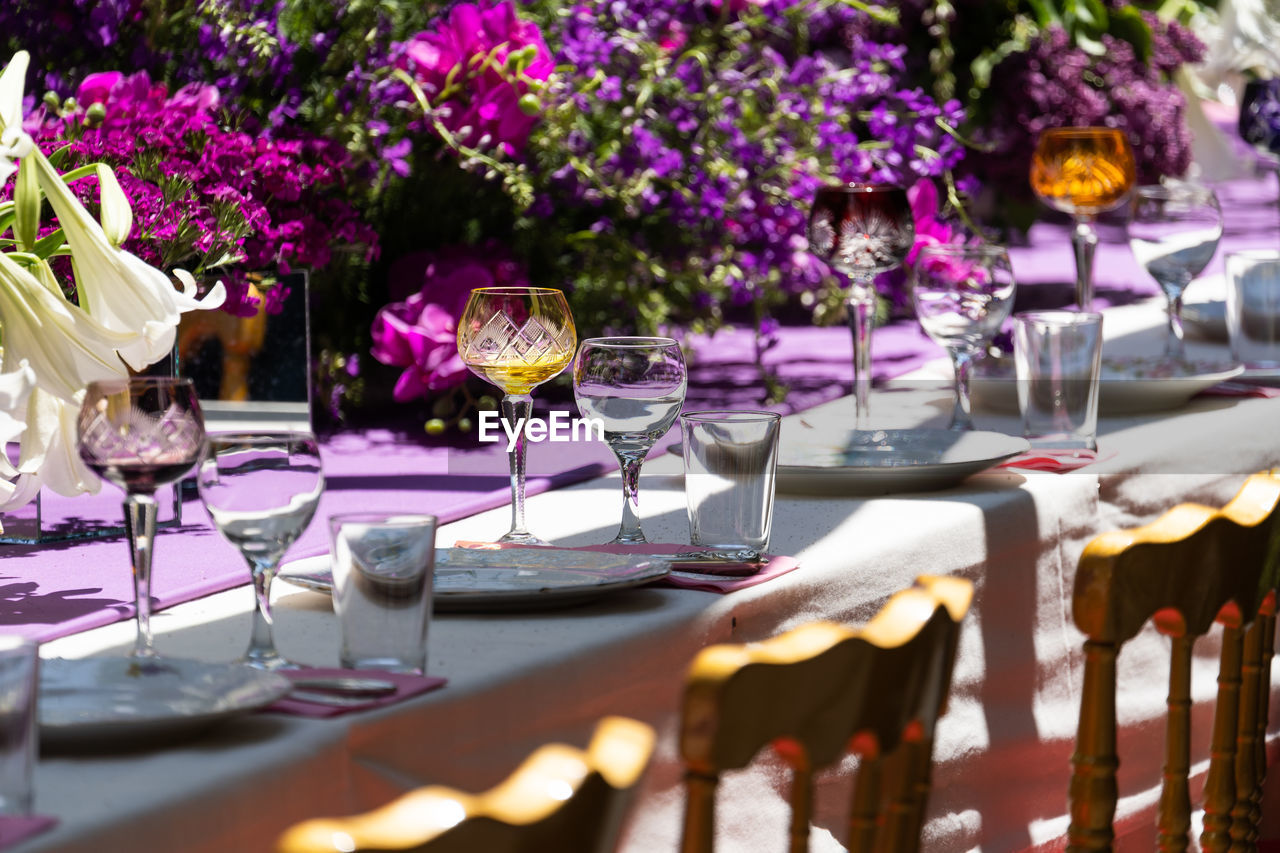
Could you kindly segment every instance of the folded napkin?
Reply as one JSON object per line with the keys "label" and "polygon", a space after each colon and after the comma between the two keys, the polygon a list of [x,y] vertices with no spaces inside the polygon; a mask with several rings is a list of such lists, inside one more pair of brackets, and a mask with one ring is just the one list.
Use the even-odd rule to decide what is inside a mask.
{"label": "folded napkin", "polygon": [[1014,457],[996,467],[1064,473],[1076,470],[1105,458],[1110,458],[1110,454],[1100,457],[1096,451],[1078,450],[1034,449]]}
{"label": "folded napkin", "polygon": [[57,824],[57,818],[47,816],[34,815],[30,816],[0,816],[0,849],[8,848],[49,829]]}
{"label": "folded napkin", "polygon": [[[673,587],[727,593],[764,583],[799,568],[799,563],[794,557],[766,554],[764,566],[748,574],[743,574],[744,570],[749,572],[754,564],[746,563],[729,564],[719,563],[709,565],[695,560],[673,563],[673,573],[660,580],[657,584]],[[697,551],[696,547],[685,544],[662,543],[612,544],[571,547],[563,550],[592,551],[619,554],[654,555],[670,555]],[[524,548],[536,548],[548,546],[464,541],[455,542],[455,547],[489,549]]]}
{"label": "folded napkin", "polygon": [[1217,384],[1199,392],[1198,396],[1237,397],[1250,398],[1267,398],[1280,397],[1280,387],[1275,387],[1243,381],[1233,381],[1229,380]]}
{"label": "folded napkin", "polygon": [[[387,705],[440,688],[446,684],[445,678],[372,670],[359,670],[328,668],[308,668],[299,670],[279,670],[278,672],[293,681],[315,678],[337,678],[342,677],[385,680],[394,683],[397,688],[393,693],[370,697],[343,697],[341,705],[307,701],[294,694],[290,694],[266,707],[265,711],[310,717],[325,718]],[[340,694],[328,694],[336,697]]]}

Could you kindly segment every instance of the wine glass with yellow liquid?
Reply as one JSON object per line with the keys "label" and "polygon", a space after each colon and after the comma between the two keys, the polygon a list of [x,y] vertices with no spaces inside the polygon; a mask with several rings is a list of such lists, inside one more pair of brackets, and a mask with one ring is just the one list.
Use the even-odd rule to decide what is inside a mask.
{"label": "wine glass with yellow liquid", "polygon": [[577,343],[576,332],[569,307],[562,292],[556,289],[531,287],[492,287],[476,289],[471,292],[458,327],[458,349],[462,360],[473,373],[503,390],[502,415],[506,425],[515,435],[509,455],[512,496],[512,528],[499,542],[526,544],[547,544],[527,531],[525,521],[525,429],[532,411],[531,390],[562,372],[572,361]]}
{"label": "wine glass with yellow liquid", "polygon": [[1072,239],[1077,266],[1076,301],[1080,311],[1090,311],[1094,295],[1093,274],[1093,258],[1098,238],[1093,224],[1097,214],[1116,208],[1126,199],[1136,183],[1136,167],[1132,150],[1124,133],[1118,129],[1102,127],[1047,128],[1040,134],[1030,169],[1031,187],[1040,200],[1058,210],[1071,214],[1076,219]]}

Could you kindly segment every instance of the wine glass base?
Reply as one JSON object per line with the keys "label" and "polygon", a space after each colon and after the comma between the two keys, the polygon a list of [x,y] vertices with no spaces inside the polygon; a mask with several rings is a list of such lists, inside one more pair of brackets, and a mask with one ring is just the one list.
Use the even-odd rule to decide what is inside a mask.
{"label": "wine glass base", "polygon": [[496,541],[500,544],[506,544],[529,545],[546,546],[551,544],[527,532],[509,532]]}
{"label": "wine glass base", "polygon": [[624,535],[620,534],[606,544],[615,545],[647,544],[647,540],[641,531],[634,534]]}
{"label": "wine glass base", "polygon": [[235,661],[236,663],[265,671],[294,670],[303,669],[302,665],[290,661],[277,653],[265,654],[260,653],[254,654],[248,653]]}

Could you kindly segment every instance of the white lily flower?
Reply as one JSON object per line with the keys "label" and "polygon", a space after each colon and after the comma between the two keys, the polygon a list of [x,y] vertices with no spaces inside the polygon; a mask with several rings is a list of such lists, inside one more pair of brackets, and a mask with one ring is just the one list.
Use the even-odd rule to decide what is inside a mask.
{"label": "white lily flower", "polygon": [[27,408],[27,435],[22,444],[18,468],[22,473],[37,476],[40,482],[57,493],[69,497],[84,493],[95,493],[101,489],[101,479],[85,465],[79,454],[77,439],[77,422],[83,391],[72,400],[59,399],[37,387],[32,393]]}
{"label": "white lily flower", "polygon": [[41,389],[67,401],[74,399],[93,380],[127,377],[127,371],[116,352],[135,341],[136,334],[118,333],[104,328],[81,309],[48,290],[38,279],[4,254],[0,252],[0,311],[6,355],[28,359]]}
{"label": "white lily flower", "polygon": [[[112,243],[98,221],[88,213],[41,151],[33,150],[40,185],[55,211],[70,247],[80,305],[107,330],[130,334],[130,340],[117,348],[121,356],[134,370],[140,370],[171,353],[181,312],[219,307],[225,299],[225,289],[219,281],[205,298],[196,300],[194,282],[187,276],[180,293],[166,274]],[[105,221],[120,222],[128,218],[117,209],[128,204],[115,181],[100,181]]]}
{"label": "white lily flower", "polygon": [[13,57],[0,75],[0,185],[4,184],[16,170],[15,160],[27,155],[34,147],[33,139],[22,128],[22,106],[29,55],[26,51],[19,51]]}

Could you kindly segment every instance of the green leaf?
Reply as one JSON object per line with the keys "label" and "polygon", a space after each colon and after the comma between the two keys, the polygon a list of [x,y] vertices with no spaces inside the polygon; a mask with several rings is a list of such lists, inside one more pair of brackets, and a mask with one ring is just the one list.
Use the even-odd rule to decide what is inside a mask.
{"label": "green leaf", "polygon": [[31,248],[31,252],[41,258],[47,259],[55,254],[65,243],[65,236],[62,229],[57,229],[39,240]]}
{"label": "green leaf", "polygon": [[1138,57],[1144,62],[1149,62],[1153,49],[1153,37],[1150,29],[1138,8],[1130,6],[1126,6],[1113,11],[1111,30],[1113,34],[1124,39],[1132,44]]}
{"label": "green leaf", "polygon": [[1082,25],[1087,28],[1093,33],[1102,33],[1108,30],[1109,21],[1107,9],[1102,0],[1075,0],[1068,7],[1074,14],[1075,19]]}
{"label": "green leaf", "polygon": [[22,157],[14,187],[15,217],[13,224],[14,236],[22,250],[30,251],[37,239],[39,226],[42,197],[39,187],[35,157]]}
{"label": "green leaf", "polygon": [[1052,0],[1027,0],[1027,5],[1031,7],[1032,12],[1040,28],[1046,28],[1054,24],[1062,24],[1062,17]]}

